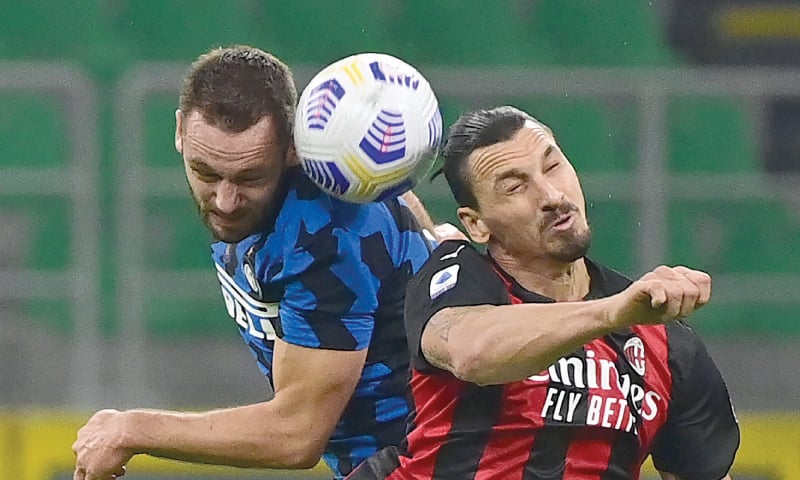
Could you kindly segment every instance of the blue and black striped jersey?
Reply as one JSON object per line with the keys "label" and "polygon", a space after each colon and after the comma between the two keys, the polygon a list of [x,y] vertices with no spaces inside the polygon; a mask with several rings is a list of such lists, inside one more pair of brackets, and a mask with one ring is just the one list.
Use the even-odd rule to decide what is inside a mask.
{"label": "blue and black striped jersey", "polygon": [[298,171],[290,176],[291,186],[270,230],[254,234],[235,244],[219,242],[212,245],[212,252],[227,311],[239,327],[241,334],[267,378],[272,382],[272,359],[274,338],[305,347],[338,350],[356,350],[369,348],[366,363],[354,394],[328,443],[324,459],[338,477],[346,475],[359,463],[385,446],[399,444],[404,436],[404,420],[410,409],[406,390],[409,378],[408,354],[403,323],[403,307],[407,282],[421,267],[428,257],[430,248],[411,212],[400,199],[362,205],[346,203],[326,195]]}

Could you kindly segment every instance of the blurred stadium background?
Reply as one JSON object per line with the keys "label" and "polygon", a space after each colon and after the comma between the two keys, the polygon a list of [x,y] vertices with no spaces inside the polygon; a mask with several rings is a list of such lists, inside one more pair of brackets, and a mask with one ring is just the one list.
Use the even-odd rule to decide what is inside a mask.
{"label": "blurred stadium background", "polygon": [[[715,280],[715,300],[693,319],[726,377],[743,425],[743,443],[734,472],[736,478],[800,479],[800,187],[800,6],[796,0],[330,0],[4,0],[0,5],[0,417],[0,478],[27,480],[71,479],[74,432],[95,408],[141,406],[196,409],[258,401],[270,393],[224,310],[210,265],[207,236],[195,214],[173,145],[173,125],[179,79],[190,62],[208,47],[246,42],[275,53],[294,67],[299,90],[320,66],[357,51],[383,51],[418,65],[438,93],[447,126],[464,108],[509,103],[522,107],[552,126],[567,154],[582,175],[595,236],[592,256],[634,276],[660,263],[685,264],[711,271]],[[325,470],[288,474],[194,467],[139,458],[129,468],[132,479],[225,478],[323,478]],[[419,187],[419,192],[438,220],[454,220],[454,206],[442,179]]]}

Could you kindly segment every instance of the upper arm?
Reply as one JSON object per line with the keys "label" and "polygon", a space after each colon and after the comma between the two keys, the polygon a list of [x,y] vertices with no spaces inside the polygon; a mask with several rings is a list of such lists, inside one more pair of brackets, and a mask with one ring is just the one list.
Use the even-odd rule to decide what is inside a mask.
{"label": "upper arm", "polygon": [[415,218],[422,228],[428,230],[432,235],[434,232],[435,225],[430,215],[421,201],[411,190],[410,190],[401,195],[401,197]]}
{"label": "upper arm", "polygon": [[411,357],[412,366],[418,370],[429,371],[436,368],[453,372],[456,362],[453,356],[460,353],[458,344],[450,337],[452,328],[465,320],[465,314],[478,309],[493,308],[492,305],[505,304],[509,301],[501,282],[479,254],[464,242],[446,242],[434,251],[431,258],[422,270],[409,284],[406,296],[405,311],[405,323]]}
{"label": "upper arm", "polygon": [[299,433],[315,446],[316,450],[321,454],[341,415],[354,391],[361,374],[367,353],[367,349],[348,351],[332,350],[303,347],[276,340],[274,354],[273,375],[275,386],[275,396],[273,402],[279,402],[283,415],[295,419],[295,425],[301,426],[304,431]]}
{"label": "upper arm", "polygon": [[669,364],[673,377],[672,395],[666,424],[658,432],[652,453],[654,464],[659,471],[670,472],[682,480],[721,478],[727,474],[733,462],[740,441],[738,425],[723,378],[701,341],[689,327],[679,323],[669,326]]}
{"label": "upper arm", "polygon": [[[485,313],[487,309],[496,308],[490,305],[481,305],[479,306],[447,308],[439,311],[429,320],[422,333],[421,342],[421,351],[427,361],[435,367],[452,372],[461,379],[460,371],[465,367],[459,363],[466,349],[466,345],[455,340],[451,335],[451,331],[459,326],[472,315]],[[460,340],[464,336],[458,336]],[[469,341],[469,331],[468,336],[467,341]]]}

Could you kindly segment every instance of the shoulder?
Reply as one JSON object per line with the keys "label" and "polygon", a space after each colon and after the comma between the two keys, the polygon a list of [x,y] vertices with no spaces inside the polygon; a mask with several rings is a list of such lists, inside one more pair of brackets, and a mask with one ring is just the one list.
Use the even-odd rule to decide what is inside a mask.
{"label": "shoulder", "polygon": [[419,231],[420,229],[410,210],[401,199],[397,198],[384,201],[361,204],[343,201],[328,194],[322,190],[301,172],[291,172],[290,177],[290,187],[276,222],[276,230],[282,228],[291,230],[291,225],[302,223],[312,231],[329,225],[346,233],[351,233],[362,237],[378,232],[403,231]]}
{"label": "shoulder", "polygon": [[692,327],[681,321],[665,323],[666,334],[670,352],[670,358],[677,361],[691,361],[701,352],[706,352],[705,347],[701,339]]}
{"label": "shoulder", "polygon": [[442,269],[450,266],[457,265],[462,269],[470,271],[478,271],[481,273],[494,273],[486,257],[476,250],[472,244],[463,240],[446,240],[437,246],[432,252],[428,260],[423,267],[420,273],[422,275],[431,275]]}
{"label": "shoulder", "polygon": [[502,287],[502,281],[492,267],[489,261],[484,255],[477,251],[473,245],[466,241],[460,240],[449,240],[443,242],[434,250],[417,275],[411,280],[411,286],[430,288],[430,294],[433,299],[439,290],[444,291],[454,286],[462,279],[468,279],[473,282],[485,283],[487,287],[496,286]]}

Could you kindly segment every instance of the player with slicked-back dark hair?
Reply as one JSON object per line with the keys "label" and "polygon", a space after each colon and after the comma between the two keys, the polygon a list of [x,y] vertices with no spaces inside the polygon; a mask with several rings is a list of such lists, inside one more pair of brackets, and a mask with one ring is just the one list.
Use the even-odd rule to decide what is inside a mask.
{"label": "player with slicked-back dark hair", "polygon": [[712,282],[707,274],[684,267],[659,266],[635,282],[587,257],[592,236],[579,178],[549,128],[526,113],[508,106],[466,113],[452,126],[445,144],[443,170],[459,205],[458,216],[474,243],[486,244],[485,255],[465,241],[444,241],[408,285],[405,320],[412,365],[411,385],[415,407],[404,444],[386,448],[359,466],[349,480],[512,479],[590,479],[629,480],[639,478],[642,463],[650,455],[665,480],[701,480],[726,478],[738,447],[739,431],[725,383],[699,337],[680,320],[709,302]]}

